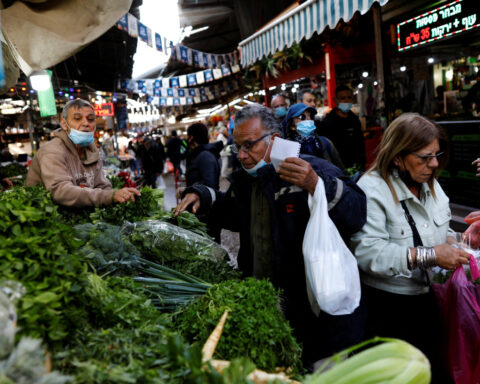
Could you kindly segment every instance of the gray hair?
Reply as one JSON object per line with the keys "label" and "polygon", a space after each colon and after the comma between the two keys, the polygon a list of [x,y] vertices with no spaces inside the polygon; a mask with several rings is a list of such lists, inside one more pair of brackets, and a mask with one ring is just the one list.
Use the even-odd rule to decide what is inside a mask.
{"label": "gray hair", "polygon": [[273,133],[278,133],[282,135],[281,127],[280,123],[271,110],[268,108],[259,104],[253,104],[248,105],[241,110],[235,114],[235,126],[240,125],[254,118],[258,118],[261,120],[263,127],[262,134]]}
{"label": "gray hair", "polygon": [[88,107],[94,110],[94,107],[87,101],[82,99],[76,98],[78,99],[71,100],[67,102],[63,108],[62,112],[62,116],[66,122],[68,116],[68,112],[71,107],[76,107],[74,108],[79,109],[84,107]]}

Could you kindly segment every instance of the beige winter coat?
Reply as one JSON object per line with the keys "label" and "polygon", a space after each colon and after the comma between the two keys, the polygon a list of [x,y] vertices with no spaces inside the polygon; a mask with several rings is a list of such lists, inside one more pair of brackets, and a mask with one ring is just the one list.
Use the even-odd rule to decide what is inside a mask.
{"label": "beige winter coat", "polygon": [[69,138],[65,131],[60,129],[55,131],[53,139],[41,147],[34,158],[27,174],[26,186],[41,184],[51,192],[53,200],[57,203],[66,206],[82,207],[87,206],[105,206],[112,203],[113,193],[111,183],[105,178],[99,153],[94,143],[90,144],[86,149],[86,160],[81,160],[73,143]]}

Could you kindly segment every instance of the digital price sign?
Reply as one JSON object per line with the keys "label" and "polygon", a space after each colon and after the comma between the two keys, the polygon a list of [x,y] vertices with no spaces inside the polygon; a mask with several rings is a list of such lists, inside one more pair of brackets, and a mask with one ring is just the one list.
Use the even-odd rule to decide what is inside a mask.
{"label": "digital price sign", "polygon": [[100,104],[95,104],[94,107],[95,114],[100,117],[103,116],[114,116],[114,108],[113,103],[102,103]]}
{"label": "digital price sign", "polygon": [[398,51],[403,51],[425,44],[429,43],[451,36],[456,35],[480,26],[480,9],[478,5],[478,0],[458,0],[431,10],[427,12],[397,24],[397,41]]}

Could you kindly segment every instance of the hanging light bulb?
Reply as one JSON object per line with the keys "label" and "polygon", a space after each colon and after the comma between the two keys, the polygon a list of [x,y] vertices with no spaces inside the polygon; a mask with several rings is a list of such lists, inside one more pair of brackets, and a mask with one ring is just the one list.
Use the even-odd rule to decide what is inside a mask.
{"label": "hanging light bulb", "polygon": [[51,87],[51,83],[50,76],[46,70],[38,70],[40,71],[35,71],[29,76],[31,85],[34,90],[38,91],[43,91],[47,90]]}

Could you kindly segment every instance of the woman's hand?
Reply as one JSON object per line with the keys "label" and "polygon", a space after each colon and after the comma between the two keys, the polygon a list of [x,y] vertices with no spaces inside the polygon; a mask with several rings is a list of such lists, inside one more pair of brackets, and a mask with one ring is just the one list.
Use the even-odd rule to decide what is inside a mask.
{"label": "woman's hand", "polygon": [[139,196],[141,195],[139,191],[135,188],[127,187],[129,188],[123,188],[118,190],[114,192],[113,199],[114,203],[125,203],[130,200],[135,201],[135,195]]}
{"label": "woman's hand", "polygon": [[434,247],[436,258],[437,265],[445,269],[451,270],[455,270],[459,266],[463,264],[468,264],[470,256],[464,249],[455,248],[450,245],[445,243]]}

